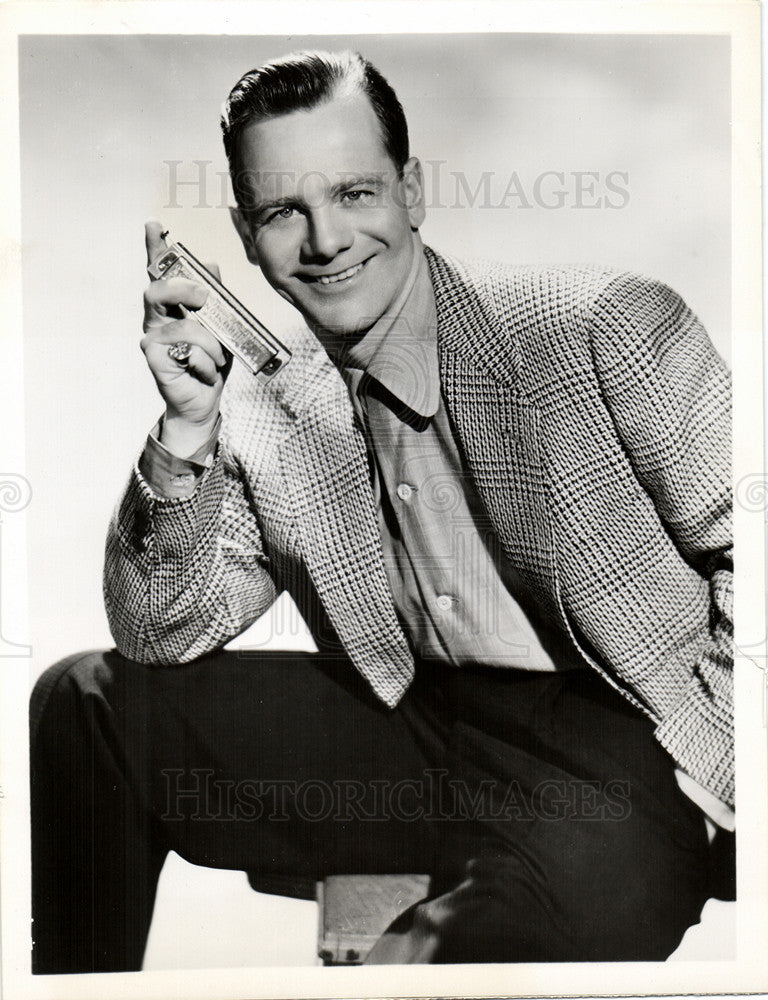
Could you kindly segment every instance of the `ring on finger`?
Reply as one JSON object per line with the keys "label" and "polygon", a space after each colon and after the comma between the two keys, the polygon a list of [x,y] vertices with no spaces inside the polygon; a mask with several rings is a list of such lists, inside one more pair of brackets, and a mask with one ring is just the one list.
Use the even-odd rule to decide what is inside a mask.
{"label": "ring on finger", "polygon": [[187,367],[192,349],[192,347],[187,341],[178,341],[168,346],[168,355],[182,367]]}

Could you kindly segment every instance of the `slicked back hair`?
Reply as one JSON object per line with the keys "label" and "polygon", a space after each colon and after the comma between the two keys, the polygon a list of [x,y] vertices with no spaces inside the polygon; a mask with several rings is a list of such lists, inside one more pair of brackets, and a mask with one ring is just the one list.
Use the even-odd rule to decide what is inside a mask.
{"label": "slicked back hair", "polygon": [[347,89],[364,93],[368,98],[378,121],[384,148],[400,174],[410,155],[407,124],[402,107],[393,89],[377,69],[360,55],[349,51],[334,53],[319,51],[305,51],[280,57],[246,73],[235,85],[222,109],[221,127],[235,195],[240,206],[247,207],[248,196],[247,181],[239,155],[239,141],[244,128],[252,122],[266,120],[296,111],[313,109]]}

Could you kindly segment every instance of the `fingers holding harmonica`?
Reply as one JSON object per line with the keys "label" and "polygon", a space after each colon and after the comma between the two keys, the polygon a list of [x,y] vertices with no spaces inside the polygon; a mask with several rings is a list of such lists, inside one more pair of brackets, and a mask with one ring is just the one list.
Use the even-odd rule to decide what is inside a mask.
{"label": "fingers holding harmonica", "polygon": [[166,323],[168,317],[178,318],[184,309],[194,311],[202,307],[208,296],[208,290],[203,284],[181,277],[176,277],[152,281],[145,289],[143,298],[144,304],[144,330]]}
{"label": "fingers holding harmonica", "polygon": [[166,385],[182,377],[190,376],[198,382],[208,386],[215,386],[222,379],[221,372],[208,354],[196,345],[192,345],[187,342],[179,341],[177,350],[175,345],[150,345],[146,348],[145,353],[148,364],[159,385]]}
{"label": "fingers holding harmonica", "polygon": [[[210,385],[214,384],[220,371],[226,371],[229,361],[220,343],[191,317],[185,319],[167,322],[160,326],[149,329],[140,344],[153,371],[176,375],[185,368]],[[188,345],[189,350],[185,351],[177,345]]]}
{"label": "fingers holding harmonica", "polygon": [[187,342],[180,342],[179,346],[171,345],[167,350],[168,356],[177,364],[180,369],[186,371],[206,385],[215,386],[220,379],[219,369],[208,354],[200,348]]}

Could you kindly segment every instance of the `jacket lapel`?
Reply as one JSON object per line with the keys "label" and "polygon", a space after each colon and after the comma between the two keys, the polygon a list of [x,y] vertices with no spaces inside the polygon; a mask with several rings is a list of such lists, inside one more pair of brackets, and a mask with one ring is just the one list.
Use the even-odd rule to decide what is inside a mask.
{"label": "jacket lapel", "polygon": [[466,460],[503,548],[509,560],[550,614],[559,615],[555,553],[548,509],[550,503],[542,455],[540,415],[536,406],[525,397],[522,387],[523,360],[519,356],[513,320],[502,332],[492,319],[482,298],[469,284],[458,269],[430,251],[428,256],[436,298],[441,378],[446,404],[459,434]]}
{"label": "jacket lapel", "polygon": [[293,396],[293,423],[280,451],[281,468],[306,566],[327,613],[349,655],[383,700],[394,705],[414,675],[412,658],[395,612],[385,569],[363,433],[357,425],[345,385],[328,358],[313,373],[312,392],[300,400]]}

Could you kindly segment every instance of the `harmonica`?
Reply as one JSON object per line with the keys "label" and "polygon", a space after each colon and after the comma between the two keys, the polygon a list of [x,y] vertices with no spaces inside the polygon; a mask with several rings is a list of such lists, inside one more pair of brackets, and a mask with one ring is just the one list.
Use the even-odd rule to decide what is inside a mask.
{"label": "harmonica", "polygon": [[184,314],[192,316],[255,375],[268,379],[290,360],[291,351],[247,310],[243,304],[181,243],[173,243],[156,258],[148,268],[149,275],[154,279],[165,279],[173,277],[183,277],[205,285],[208,290],[208,296],[203,306],[196,310],[181,309]]}

